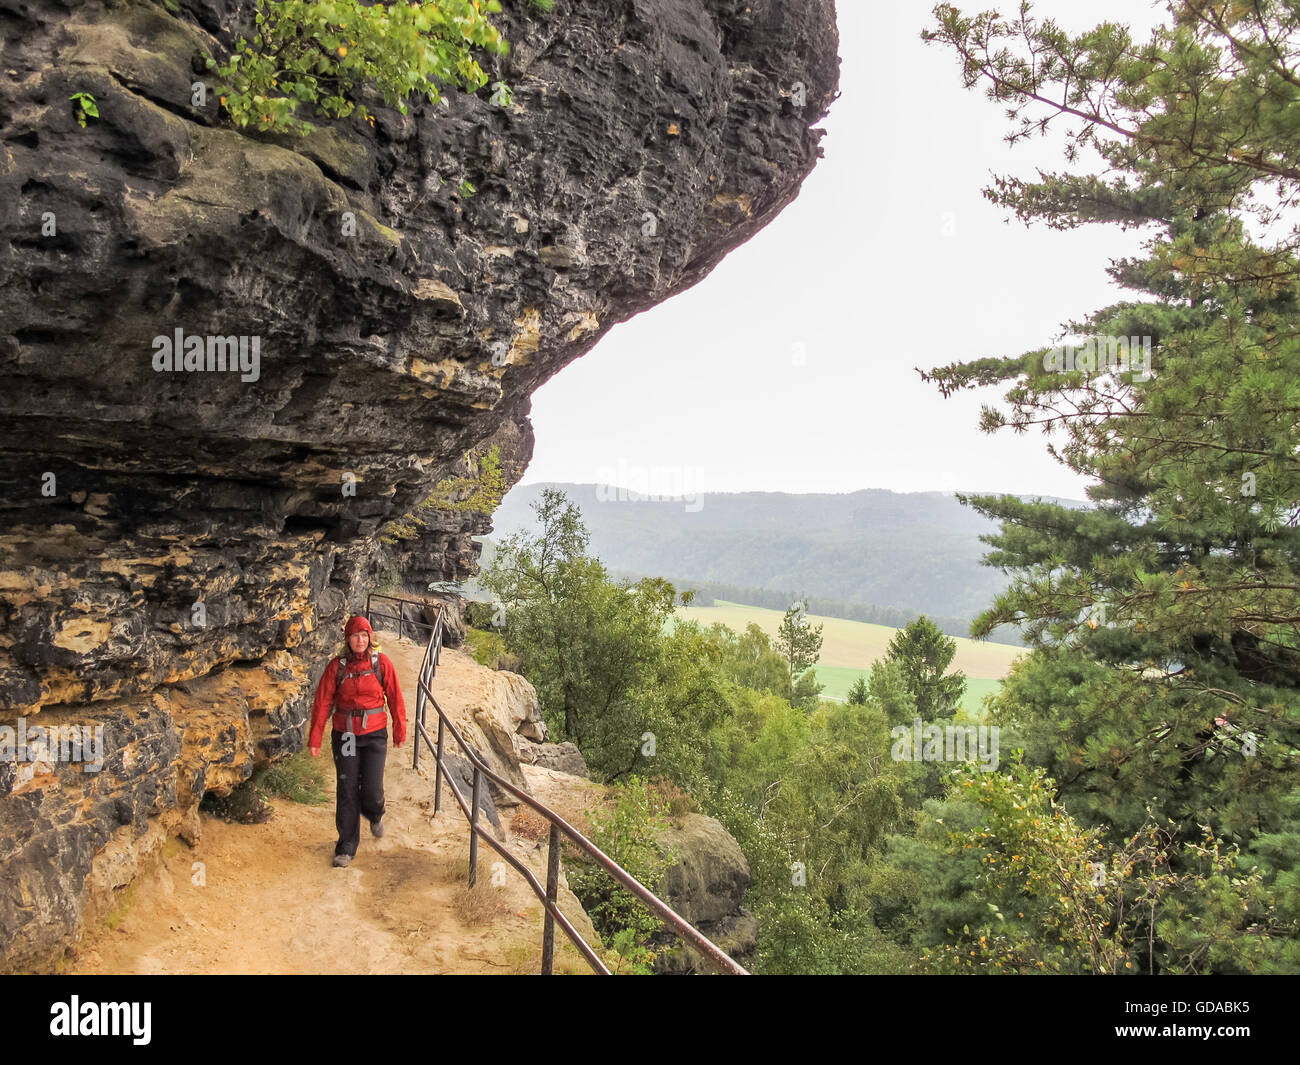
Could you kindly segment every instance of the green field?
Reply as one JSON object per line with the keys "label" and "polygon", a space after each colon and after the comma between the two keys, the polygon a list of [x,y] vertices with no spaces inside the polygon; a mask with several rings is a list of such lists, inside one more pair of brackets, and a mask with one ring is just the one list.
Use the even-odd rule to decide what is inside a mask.
{"label": "green field", "polygon": [[[823,642],[820,660],[815,668],[818,681],[825,685],[824,697],[843,700],[858,676],[865,676],[874,662],[884,656],[897,629],[862,622],[808,614],[812,625],[823,625]],[[977,711],[985,696],[996,689],[1018,655],[1024,654],[1024,649],[1004,644],[977,641],[962,637],[953,637],[957,644],[957,651],[951,668],[964,671],[968,679],[962,707],[969,712]],[[750,606],[719,600],[711,607],[678,607],[678,615],[707,625],[720,623],[739,633],[752,621],[774,639],[784,614],[779,610]]]}
{"label": "green field", "polygon": [[[815,667],[817,682],[825,686],[820,697],[844,701],[850,689],[858,677],[866,675],[865,671],[843,667],[828,667],[820,664]],[[966,689],[960,705],[968,714],[977,715],[985,696],[997,690],[1001,683],[999,678],[979,678],[967,676]]]}

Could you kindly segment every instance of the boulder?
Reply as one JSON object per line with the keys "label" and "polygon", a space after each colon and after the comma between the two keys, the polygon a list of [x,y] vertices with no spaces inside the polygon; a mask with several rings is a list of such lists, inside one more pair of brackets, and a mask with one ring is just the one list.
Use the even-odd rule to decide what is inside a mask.
{"label": "boulder", "polygon": [[579,777],[590,777],[590,771],[579,749],[572,742],[566,741],[560,744],[542,743],[525,743],[520,745],[520,759],[525,763]]}
{"label": "boulder", "polygon": [[[715,818],[691,812],[660,834],[658,841],[663,852],[676,855],[675,863],[667,869],[656,892],[713,943],[743,965],[743,957],[754,949],[757,939],[758,921],[741,905],[752,881],[749,867],[738,843]],[[667,973],[713,972],[712,966],[670,932],[657,938],[656,971]]]}
{"label": "boulder", "polygon": [[[700,931],[731,958],[744,966],[757,945],[758,921],[748,909],[742,908],[735,913],[700,927]],[[654,967],[657,973],[679,975],[715,973],[717,969],[699,952],[683,945],[677,936],[660,937]]]}
{"label": "boulder", "polygon": [[717,820],[702,814],[690,813],[680,818],[680,827],[672,826],[658,836],[662,851],[676,855],[676,861],[665,873],[658,892],[682,917],[697,926],[714,922],[738,911],[752,880],[747,861],[737,842]]}
{"label": "boulder", "polygon": [[[527,782],[521,770],[520,748],[534,745],[534,737],[546,735],[536,690],[528,680],[520,675],[491,669],[481,665],[462,649],[444,648],[434,675],[433,690],[438,703],[459,732],[492,770],[522,790],[527,790]],[[518,798],[493,783],[491,788],[496,804],[501,807],[514,807]],[[436,734],[437,720],[431,709],[427,712],[426,727],[432,736]],[[413,719],[415,700],[413,693],[408,701],[408,713]],[[456,751],[454,743],[449,736],[446,741],[448,752]]]}

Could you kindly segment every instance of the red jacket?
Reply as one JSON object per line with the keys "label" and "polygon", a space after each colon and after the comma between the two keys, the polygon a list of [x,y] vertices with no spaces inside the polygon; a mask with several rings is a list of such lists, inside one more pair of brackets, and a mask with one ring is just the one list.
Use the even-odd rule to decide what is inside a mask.
{"label": "red jacket", "polygon": [[[321,746],[326,720],[332,716],[334,731],[345,732],[350,729],[356,735],[370,734],[387,728],[388,713],[382,711],[370,714],[368,727],[363,730],[359,716],[349,720],[343,712],[331,713],[332,708],[342,711],[381,707],[386,699],[394,720],[394,743],[399,746],[404,742],[406,734],[406,716],[404,702],[394,665],[386,655],[380,651],[376,668],[378,674],[366,673],[358,677],[347,676],[337,690],[338,658],[332,656],[323,672],[314,697],[308,746],[314,748]],[[344,674],[362,673],[370,668],[370,647],[361,655],[355,655],[349,649]],[[370,629],[368,625],[353,626],[351,622],[348,628],[354,632],[358,628]]]}

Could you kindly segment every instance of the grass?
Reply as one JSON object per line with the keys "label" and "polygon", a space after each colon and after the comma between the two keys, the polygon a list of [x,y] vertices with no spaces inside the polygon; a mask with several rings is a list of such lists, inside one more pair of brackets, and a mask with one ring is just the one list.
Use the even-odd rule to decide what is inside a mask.
{"label": "grass", "polygon": [[[847,698],[848,692],[858,677],[868,678],[870,671],[840,667],[829,667],[819,664],[814,669],[818,683],[826,686],[820,697],[843,701]],[[968,676],[964,695],[959,705],[969,715],[979,718],[983,698],[998,689],[1002,683],[1000,679]]]}
{"label": "grass", "polygon": [[[889,643],[899,629],[844,619],[808,614],[811,624],[824,626],[822,651],[815,669],[817,681],[825,686],[821,697],[843,701],[858,677],[867,677],[874,662],[885,657]],[[1017,657],[1027,653],[1024,648],[952,636],[958,647],[950,670],[962,670],[967,676],[967,688],[960,705],[969,716],[979,717],[984,698],[997,689]],[[774,639],[783,617],[783,611],[718,600],[713,607],[678,607],[677,616],[698,621],[705,626],[720,622],[740,634],[751,621]]]}
{"label": "grass", "polygon": [[[536,943],[518,942],[505,947],[502,952],[503,961],[513,975],[538,975],[541,969],[541,951],[540,946],[541,922],[539,917],[537,925],[538,931]],[[555,949],[553,965],[553,975],[588,975],[592,973],[591,967],[569,940],[563,931],[557,926],[555,932]]]}
{"label": "grass", "polygon": [[[493,925],[496,920],[511,913],[513,908],[508,905],[501,890],[492,886],[492,861],[480,860],[477,884],[472,889],[467,886],[468,858],[445,856],[436,864],[443,879],[458,881],[451,903],[452,911],[464,926],[473,928]],[[501,946],[501,956],[512,975],[536,974],[540,971],[541,957],[539,945],[525,941]],[[573,975],[589,971],[589,966],[557,926],[554,970],[557,975]],[[544,910],[538,901],[530,906],[527,912],[536,918],[537,938],[539,944]]]}
{"label": "grass", "polygon": [[530,808],[521,804],[509,826],[511,834],[534,841],[543,841],[549,838],[550,825],[547,819]]}
{"label": "grass", "polygon": [[289,758],[276,762],[255,774],[252,780],[253,785],[267,798],[279,798],[310,805],[318,805],[329,801],[333,798],[334,782],[333,762],[322,754],[322,758],[314,758],[306,751],[301,751]]}
{"label": "grass", "polygon": [[983,719],[982,704],[985,697],[999,690],[1002,681],[985,678],[975,678],[967,677],[966,690],[960,705],[972,717]]}
{"label": "grass", "polygon": [[[455,883],[451,907],[458,919],[467,927],[491,926],[496,919],[512,912],[501,890],[492,886],[492,866],[500,858],[495,856],[480,857],[476,888],[469,888],[467,882],[469,863],[467,855],[441,854],[433,862],[435,874],[441,881]],[[540,902],[534,901],[528,907],[529,916],[535,917],[536,943],[527,942],[501,943],[502,961],[514,975],[538,974],[541,965],[540,942],[544,911]],[[576,975],[591,972],[588,964],[562,931],[556,927],[554,972],[561,975]],[[507,869],[507,876],[518,876],[515,872]]]}
{"label": "grass", "polygon": [[439,880],[443,882],[467,882],[468,868],[468,857],[445,854],[436,856],[431,863]]}
{"label": "grass", "polygon": [[111,930],[116,930],[126,918],[135,899],[137,881],[133,880],[124,888],[120,890],[112,908],[104,919],[105,926]]}
{"label": "grass", "polygon": [[[444,882],[453,882],[468,883],[469,860],[467,854],[442,854],[433,858],[432,863],[437,878]],[[493,863],[501,860],[488,845],[480,843],[480,853],[478,865],[477,884],[490,884]]]}
{"label": "grass", "polygon": [[497,918],[505,915],[510,911],[502,896],[501,889],[492,886],[490,872],[485,876],[481,870],[474,889],[463,883],[455,890],[451,905],[453,911],[463,924],[472,927],[489,925]]}
{"label": "grass", "polygon": [[333,801],[335,789],[333,760],[323,754],[321,758],[313,758],[306,749],[254,772],[253,776],[231,790],[227,795],[205,794],[200,804],[200,810],[233,822],[248,824],[265,822],[273,815],[269,799],[278,798],[309,805],[319,805]]}
{"label": "grass", "polygon": [[517,943],[505,948],[502,952],[502,959],[512,975],[525,975],[536,974],[540,972],[540,953],[538,949],[522,943]]}
{"label": "grass", "polygon": [[476,884],[472,889],[468,884],[469,859],[467,855],[442,855],[433,860],[435,874],[440,881],[454,885],[451,908],[464,925],[474,927],[491,924],[497,917],[504,916],[509,910],[499,889],[492,885],[493,865],[500,858],[480,857]]}

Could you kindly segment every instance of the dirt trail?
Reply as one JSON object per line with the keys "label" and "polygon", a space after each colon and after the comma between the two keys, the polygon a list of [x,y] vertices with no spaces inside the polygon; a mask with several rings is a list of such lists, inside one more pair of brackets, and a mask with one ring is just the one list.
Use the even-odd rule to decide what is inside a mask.
{"label": "dirt trail", "polygon": [[[329,768],[329,802],[313,806],[277,799],[269,822],[243,826],[202,814],[202,841],[192,848],[177,840],[169,841],[160,865],[127,890],[116,919],[86,933],[67,972],[79,974],[390,973],[509,973],[538,971],[543,909],[519,875],[509,869],[504,887],[490,885],[494,851],[481,843],[477,903],[466,903],[467,826],[451,795],[444,793],[442,814],[434,821],[432,776],[423,757],[419,775],[411,768],[416,677],[424,647],[384,634],[381,645],[397,666],[408,713],[408,738],[399,750],[390,743],[385,775],[385,837],[374,840],[363,817],[358,853],[348,868],[331,867],[335,837],[332,769],[327,738],[321,758]],[[442,706],[455,705],[457,671],[475,668],[464,655],[443,653],[434,687]],[[588,967],[557,928],[556,971],[586,972]],[[545,882],[545,855],[540,843],[516,838],[511,846]],[[560,907],[572,921],[581,912],[565,891]]]}

